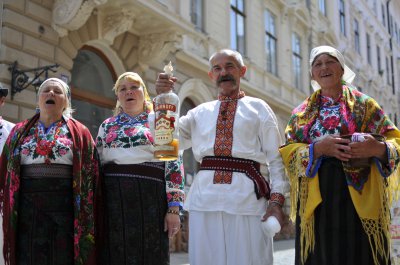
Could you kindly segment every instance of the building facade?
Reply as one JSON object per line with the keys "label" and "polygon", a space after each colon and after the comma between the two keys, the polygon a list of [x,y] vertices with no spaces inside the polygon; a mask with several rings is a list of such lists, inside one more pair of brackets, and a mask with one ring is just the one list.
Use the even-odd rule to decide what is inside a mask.
{"label": "building facade", "polygon": [[[86,124],[95,137],[100,123],[111,114],[115,103],[115,96],[111,89],[118,75],[126,71],[135,71],[143,77],[151,95],[155,95],[154,85],[157,75],[168,61],[172,61],[179,81],[175,88],[181,100],[181,114],[186,113],[191,108],[203,102],[215,99],[218,92],[207,76],[209,68],[208,59],[212,53],[222,48],[236,49],[243,54],[248,71],[241,84],[246,94],[264,99],[276,113],[282,135],[292,109],[311,93],[308,61],[310,50],[317,45],[330,45],[338,48],[345,55],[347,65],[358,74],[354,83],[361,90],[378,100],[393,121],[398,122],[400,95],[400,1],[394,0],[198,0],[0,0],[0,81],[2,86],[10,89],[11,96],[0,114],[14,123],[32,116],[36,107],[36,94],[35,87],[43,81],[44,75],[35,80],[44,66],[59,65],[47,71],[48,75],[62,78],[70,84],[72,92],[72,104],[76,111],[74,117]],[[197,163],[188,151],[185,158],[188,185],[197,171]]]}

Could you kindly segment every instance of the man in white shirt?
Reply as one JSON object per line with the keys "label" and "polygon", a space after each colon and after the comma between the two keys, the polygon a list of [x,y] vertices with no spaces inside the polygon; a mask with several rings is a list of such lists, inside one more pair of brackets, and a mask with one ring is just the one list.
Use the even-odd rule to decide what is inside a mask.
{"label": "man in white shirt", "polygon": [[[0,155],[1,155],[4,145],[9,134],[11,130],[14,126],[15,124],[12,123],[5,120],[0,116]],[[3,234],[2,223],[2,219],[0,216],[0,264],[4,264],[3,251]],[[6,96],[8,95],[8,89],[2,88],[0,85],[0,107],[3,107],[5,103]]]}
{"label": "man in white shirt", "polygon": [[[260,225],[271,215],[275,216],[283,227],[283,213],[284,193],[288,191],[288,183],[284,175],[284,168],[278,149],[282,142],[275,115],[267,103],[260,99],[246,96],[240,88],[240,80],[245,74],[247,69],[239,52],[228,50],[221,50],[211,56],[209,76],[218,88],[218,100],[204,103],[189,111],[186,116],[180,117],[180,141],[181,149],[192,148],[195,157],[201,164],[200,169],[190,189],[184,208],[189,211],[189,256],[191,265],[244,265],[260,265],[273,264],[272,247],[272,239],[265,236]],[[157,93],[167,92],[172,89],[176,79],[160,73],[156,83]],[[270,173],[270,182],[259,171],[260,165],[267,165]]]}
{"label": "man in white shirt", "polygon": [[[11,130],[14,126],[15,124],[12,123],[5,120],[0,116],[0,155],[1,155],[3,147],[8,136]],[[0,107],[3,107],[5,103],[6,96],[8,95],[8,89],[6,88],[2,88],[0,85]]]}

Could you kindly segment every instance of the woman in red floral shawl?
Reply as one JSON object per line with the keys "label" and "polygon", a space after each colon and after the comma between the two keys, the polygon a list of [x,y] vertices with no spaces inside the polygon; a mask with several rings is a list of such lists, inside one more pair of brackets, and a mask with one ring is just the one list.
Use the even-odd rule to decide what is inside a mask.
{"label": "woman in red floral shawl", "polygon": [[95,219],[96,215],[95,206],[99,194],[96,190],[99,179],[99,161],[94,142],[88,129],[83,125],[71,117],[70,91],[68,85],[58,78],[50,78],[43,82],[38,91],[38,103],[40,112],[31,118],[16,125],[9,136],[0,159],[0,189],[1,209],[3,216],[4,246],[3,251],[6,265],[22,264],[26,265],[47,264],[67,265],[78,264],[96,264],[95,255]]}

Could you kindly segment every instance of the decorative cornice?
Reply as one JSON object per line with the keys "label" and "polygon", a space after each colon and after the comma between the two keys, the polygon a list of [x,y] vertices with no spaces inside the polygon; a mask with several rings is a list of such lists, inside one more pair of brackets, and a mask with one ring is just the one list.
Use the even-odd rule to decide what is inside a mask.
{"label": "decorative cornice", "polygon": [[74,30],[78,29],[85,24],[92,12],[94,8],[107,2],[107,0],[76,0],[72,1],[68,0],[57,0],[54,4],[52,15],[52,26],[58,33],[61,37],[65,36],[68,32],[68,30]]}

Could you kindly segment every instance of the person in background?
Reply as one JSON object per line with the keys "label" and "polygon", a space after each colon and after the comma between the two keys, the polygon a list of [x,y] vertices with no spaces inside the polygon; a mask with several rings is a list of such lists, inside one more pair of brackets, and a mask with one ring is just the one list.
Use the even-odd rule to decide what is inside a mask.
{"label": "person in background", "polygon": [[[260,265],[273,264],[273,255],[272,238],[263,236],[262,223],[270,216],[275,216],[283,227],[284,214],[282,208],[285,199],[284,195],[288,190],[288,183],[284,174],[284,167],[278,149],[282,142],[275,115],[267,103],[260,99],[246,96],[240,85],[240,81],[247,69],[243,62],[241,54],[236,51],[225,49],[213,54],[209,60],[210,68],[208,75],[218,88],[218,100],[204,103],[192,109],[179,120],[181,149],[192,148],[195,157],[201,164],[200,169],[191,186],[184,208],[189,211],[189,256],[191,265],[217,264],[222,265],[241,265],[245,264]],[[177,79],[160,73],[156,82],[157,93],[165,93],[172,89]],[[260,173],[260,164],[267,165],[270,173],[270,182]]]}
{"label": "person in background", "polygon": [[[374,99],[360,92],[351,84],[355,75],[345,63],[343,55],[335,48],[328,46],[319,46],[311,50],[310,61],[311,84],[315,92],[297,107],[293,111],[286,129],[286,145],[280,149],[291,183],[292,212],[291,217],[296,220],[295,264],[325,265],[332,264],[349,264],[376,265],[390,264],[390,233],[389,235],[391,193],[398,190],[397,181],[399,174],[400,152],[400,132]],[[384,139],[380,141],[372,134],[384,135]],[[352,141],[345,135],[352,135]]]}
{"label": "person in background", "polygon": [[[9,134],[11,130],[14,126],[15,124],[5,120],[0,116],[0,155],[1,155],[3,148],[4,145]],[[8,93],[8,89],[0,86],[0,108],[4,106],[6,97],[7,97]],[[0,250],[4,249],[3,248],[3,235],[2,222],[2,218],[0,218]],[[4,260],[3,253],[1,250],[0,257],[0,264],[4,264]]]}
{"label": "person in background", "polygon": [[97,264],[95,257],[95,221],[96,215],[95,206],[98,196],[97,190],[99,178],[99,161],[94,142],[88,129],[79,122],[72,118],[70,91],[68,85],[58,78],[49,78],[42,83],[38,91],[38,104],[39,112],[31,118],[15,125],[10,134],[4,147],[0,162],[0,188],[1,210],[3,216],[4,246],[3,252],[6,264],[17,265],[35,265],[39,264],[64,265],[80,264],[93,265]]}
{"label": "person in background", "polygon": [[[11,130],[14,126],[15,124],[3,119],[0,115],[0,155],[1,155],[3,148],[4,145],[9,134]],[[5,100],[8,94],[8,89],[6,88],[2,88],[0,85],[0,108],[4,106],[5,104]]]}
{"label": "person in background", "polygon": [[113,88],[117,97],[115,116],[106,119],[100,126],[96,141],[103,167],[104,178],[105,202],[104,214],[105,218],[105,243],[102,250],[104,254],[103,263],[112,265],[117,264],[121,265],[126,264],[164,265],[169,264],[169,238],[175,235],[180,229],[180,220],[179,211],[183,204],[184,194],[183,164],[181,159],[163,162],[154,159],[153,136],[149,128],[148,116],[152,110],[152,104],[145,85],[142,79],[137,73],[127,72],[120,75]]}

